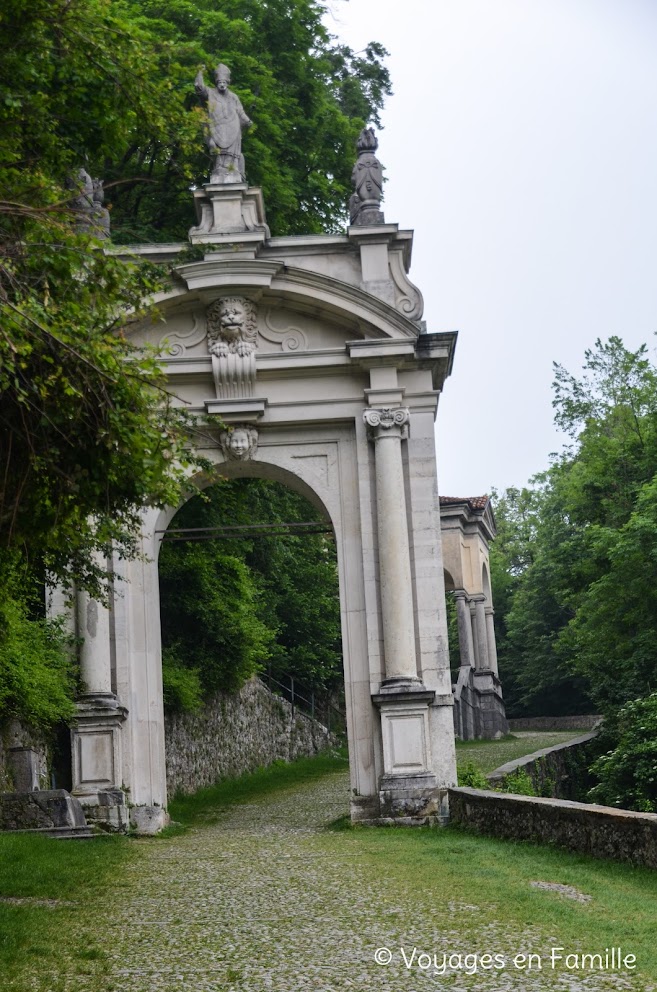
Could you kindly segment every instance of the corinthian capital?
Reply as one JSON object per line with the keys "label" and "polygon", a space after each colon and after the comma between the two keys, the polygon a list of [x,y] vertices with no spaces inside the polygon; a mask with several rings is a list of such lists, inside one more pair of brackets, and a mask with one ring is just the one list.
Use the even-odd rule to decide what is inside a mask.
{"label": "corinthian capital", "polygon": [[370,439],[375,440],[386,437],[392,437],[407,438],[410,413],[408,408],[390,408],[378,409],[368,408],[363,412],[363,417]]}

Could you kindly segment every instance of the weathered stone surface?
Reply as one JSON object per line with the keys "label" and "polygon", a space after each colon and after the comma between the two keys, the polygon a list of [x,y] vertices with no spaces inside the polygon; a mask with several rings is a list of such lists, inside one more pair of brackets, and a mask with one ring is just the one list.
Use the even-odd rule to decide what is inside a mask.
{"label": "weathered stone surface", "polygon": [[253,678],[235,694],[219,693],[198,712],[166,716],[165,721],[167,788],[170,797],[178,793],[188,794],[213,784],[221,778],[236,776],[270,764],[277,760],[289,761],[302,756],[308,756],[331,747],[336,741],[320,725],[297,711],[293,715],[291,704],[270,692],[259,679]]}
{"label": "weathered stone surface", "polygon": [[657,868],[657,814],[649,814],[563,800],[529,797],[465,788],[449,789],[449,800],[451,820],[481,833],[506,839],[551,843],[564,848],[598,857],[624,861],[651,868]]}
{"label": "weathered stone surface", "polygon": [[251,126],[252,122],[247,116],[237,95],[228,88],[232,75],[226,65],[220,63],[215,70],[216,87],[206,87],[204,80],[202,67],[195,78],[195,87],[197,94],[208,109],[208,133],[207,140],[209,151],[215,158],[211,179],[211,183],[241,183],[245,181],[245,164],[241,150],[242,130]]}
{"label": "weathered stone surface", "polygon": [[591,763],[587,747],[597,736],[597,732],[592,731],[577,738],[539,750],[504,764],[486,776],[493,787],[503,787],[507,778],[520,770],[525,771],[530,778],[538,795],[551,798],[572,799],[585,799],[588,779],[587,769]]}
{"label": "weathered stone surface", "polygon": [[85,827],[86,821],[80,803],[65,790],[50,790],[25,793],[6,793],[0,795],[0,830],[42,829],[64,827]]}
{"label": "weathered stone surface", "polygon": [[529,730],[544,730],[548,731],[555,730],[592,730],[601,722],[602,716],[594,714],[582,715],[547,717],[548,716],[513,718],[508,720],[510,732]]}

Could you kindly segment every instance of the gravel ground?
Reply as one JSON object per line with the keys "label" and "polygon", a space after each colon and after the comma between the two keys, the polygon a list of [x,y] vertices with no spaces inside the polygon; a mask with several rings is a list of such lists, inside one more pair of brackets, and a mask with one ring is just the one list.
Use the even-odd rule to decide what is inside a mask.
{"label": "gravel ground", "polygon": [[[638,991],[648,988],[637,979],[613,975],[518,971],[510,965],[515,954],[532,951],[546,957],[556,938],[534,926],[506,934],[488,911],[459,901],[457,892],[441,892],[440,879],[434,874],[423,888],[408,880],[408,866],[388,860],[383,848],[362,842],[363,832],[327,832],[323,826],[347,812],[347,776],[340,774],[222,811],[218,821],[169,839],[141,842],[102,912],[93,921],[94,942],[107,950],[100,978],[81,974],[36,977],[29,987],[40,992],[251,992],[423,992],[429,990],[504,992],[536,992],[547,989],[563,992],[606,992],[613,989]],[[419,953],[439,955],[498,953],[509,956],[505,969],[464,974],[473,964],[464,960],[439,976]],[[387,947],[392,953],[391,963],[376,964],[375,951]],[[409,968],[405,965],[400,948],[410,957],[418,949]]]}

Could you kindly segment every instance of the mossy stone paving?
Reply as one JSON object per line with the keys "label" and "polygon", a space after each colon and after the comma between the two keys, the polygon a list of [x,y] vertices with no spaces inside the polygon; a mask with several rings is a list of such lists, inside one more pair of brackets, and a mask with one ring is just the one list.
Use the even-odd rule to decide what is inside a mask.
{"label": "mossy stone paving", "polygon": [[[502,953],[511,957],[526,950],[547,955],[556,938],[532,925],[508,934],[489,908],[460,902],[456,891],[442,891],[439,872],[423,878],[413,872],[406,857],[397,861],[369,841],[370,831],[326,831],[324,826],[347,812],[348,781],[344,772],[223,810],[216,822],[169,839],[139,842],[125,872],[93,920],[93,937],[108,952],[100,976],[43,975],[28,987],[36,992],[243,992],[423,992],[427,990],[525,992],[553,989],[563,992],[609,992],[613,989],[645,990],[639,978],[616,975],[505,971],[451,972],[439,977],[416,966],[407,971],[398,951],[400,947],[440,954]],[[389,947],[395,954],[390,965],[376,965],[373,954],[380,947]]]}

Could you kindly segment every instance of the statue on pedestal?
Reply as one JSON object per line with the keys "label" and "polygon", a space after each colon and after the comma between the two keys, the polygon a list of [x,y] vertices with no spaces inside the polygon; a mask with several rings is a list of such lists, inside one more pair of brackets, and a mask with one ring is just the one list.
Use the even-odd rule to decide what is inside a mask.
{"label": "statue on pedestal", "polygon": [[375,153],[378,147],[378,142],[373,128],[363,128],[357,142],[358,157],[352,172],[352,181],[355,191],[352,195],[349,202],[350,221],[352,225],[364,226],[384,223],[384,216],[380,208],[383,192],[383,169]]}
{"label": "statue on pedestal", "polygon": [[71,200],[71,207],[76,216],[75,228],[79,233],[90,234],[99,239],[104,240],[110,237],[110,213],[103,205],[104,199],[103,180],[97,179],[92,179],[85,169],[81,168],[76,176],[70,178],[67,182],[69,189],[77,191],[77,195]]}
{"label": "statue on pedestal", "polygon": [[205,85],[203,73],[205,67],[201,67],[196,77],[195,86],[199,98],[208,106],[208,127],[207,142],[210,152],[216,158],[210,180],[212,184],[245,183],[245,163],[241,150],[242,130],[251,126],[252,122],[245,113],[238,97],[228,88],[231,77],[230,70],[223,64],[219,64],[215,72],[216,87],[210,88]]}

